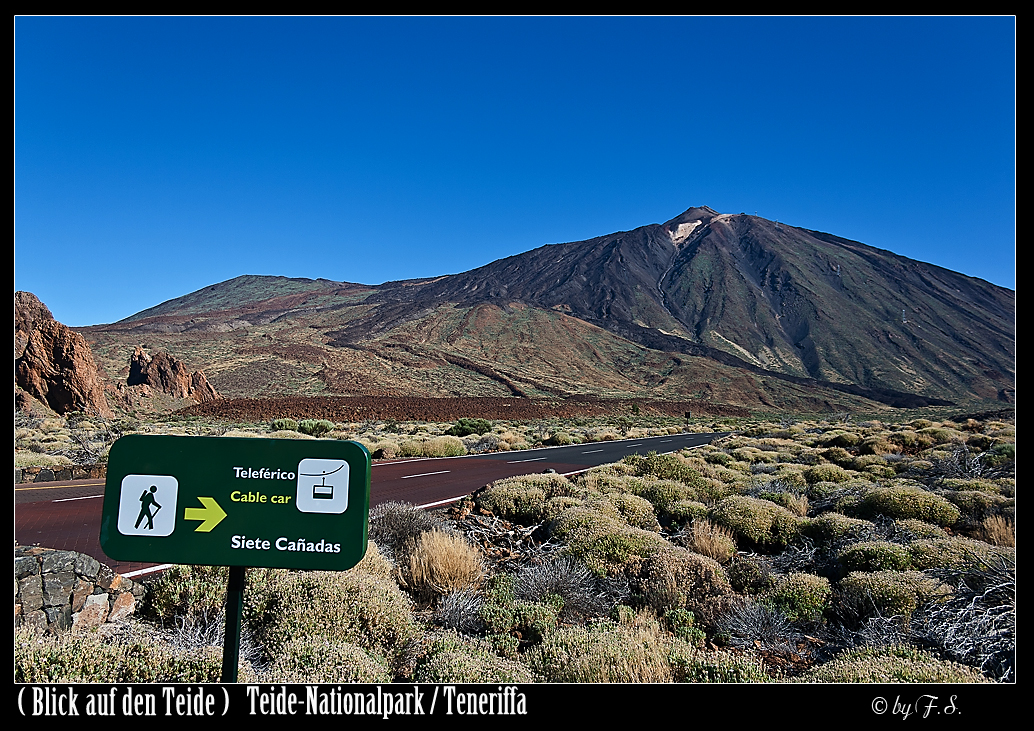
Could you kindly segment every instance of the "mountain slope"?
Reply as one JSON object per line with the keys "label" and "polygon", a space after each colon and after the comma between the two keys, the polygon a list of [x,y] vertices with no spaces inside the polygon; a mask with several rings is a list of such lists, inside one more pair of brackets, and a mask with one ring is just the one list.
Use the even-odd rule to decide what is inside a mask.
{"label": "mountain slope", "polygon": [[943,400],[1010,399],[1014,385],[1014,292],[995,285],[835,236],[745,215],[727,215],[699,206],[669,221],[579,242],[548,245],[459,274],[372,286],[277,277],[240,277],[163,304],[115,324],[82,330],[115,360],[133,339],[165,337],[162,345],[207,373],[217,388],[229,396],[245,382],[249,392],[400,393],[425,395],[662,394],[666,397],[707,392],[700,384],[738,381],[727,396],[763,405],[766,389],[793,401],[807,391],[861,396],[900,406]]}

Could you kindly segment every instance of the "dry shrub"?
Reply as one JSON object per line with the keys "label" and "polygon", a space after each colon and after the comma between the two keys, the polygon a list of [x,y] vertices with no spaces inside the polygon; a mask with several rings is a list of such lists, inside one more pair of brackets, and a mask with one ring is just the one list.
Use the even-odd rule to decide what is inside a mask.
{"label": "dry shrub", "polygon": [[443,627],[467,634],[475,634],[482,629],[481,611],[484,599],[479,590],[463,589],[443,596],[440,601],[434,615],[435,621]]}
{"label": "dry shrub", "polygon": [[669,658],[674,640],[650,613],[642,613],[616,623],[608,620],[600,620],[585,626],[562,627],[550,634],[525,655],[526,664],[547,682],[596,683],[666,683],[674,680]]}
{"label": "dry shrub", "polygon": [[410,440],[402,443],[399,448],[398,457],[447,457],[460,456],[466,454],[466,448],[462,440],[457,437],[445,435],[425,440]]}
{"label": "dry shrub", "polygon": [[482,558],[478,551],[459,535],[437,530],[433,530],[422,534],[417,540],[415,549],[411,555],[408,568],[404,578],[405,584],[417,598],[431,602],[449,593],[476,587],[484,577],[485,570]]}
{"label": "dry shrub", "polygon": [[637,591],[643,602],[661,614],[672,608],[684,608],[694,612],[706,624],[716,612],[711,600],[732,595],[732,589],[725,571],[718,562],[713,559],[670,545],[648,557],[643,563],[642,568],[634,583]]}
{"label": "dry shrub", "polygon": [[948,601],[928,603],[913,617],[913,628],[916,635],[945,654],[948,658],[980,668],[984,674],[1000,682],[1014,682],[1016,657],[1016,607],[1015,556],[1011,557],[995,557],[982,561],[960,574],[950,571],[937,573],[956,587],[955,594]]}
{"label": "dry shrub", "polygon": [[418,632],[411,610],[411,601],[390,576],[385,576],[380,560],[369,559],[371,550],[356,568],[342,572],[259,570],[249,572],[245,603],[245,620],[270,658],[281,656],[293,638],[306,636],[353,643],[372,653],[389,658],[398,654]]}
{"label": "dry shrub", "polygon": [[720,618],[717,625],[720,634],[728,639],[728,644],[736,648],[777,652],[793,652],[796,647],[798,634],[785,614],[768,603],[747,600],[742,602]]}
{"label": "dry shrub", "polygon": [[412,504],[399,501],[392,501],[375,506],[369,512],[369,539],[377,544],[388,555],[404,565],[408,556],[415,547],[417,538],[423,533],[434,529],[440,526],[440,521],[434,514],[416,507]]}
{"label": "dry shrub", "polygon": [[737,552],[737,547],[732,530],[724,526],[719,526],[707,520],[695,520],[683,535],[683,541],[686,547],[694,553],[709,557],[723,564],[729,561]]}
{"label": "dry shrub", "polygon": [[1015,547],[1015,524],[1012,520],[999,516],[990,516],[982,522],[978,537],[982,540],[996,546]]}
{"label": "dry shrub", "polygon": [[541,602],[547,600],[550,595],[559,596],[563,601],[561,618],[567,620],[605,615],[616,602],[626,598],[619,583],[602,579],[594,574],[587,566],[570,556],[557,556],[540,564],[526,566],[516,575],[514,589],[517,597],[523,600]]}
{"label": "dry shrub", "polygon": [[23,626],[15,629],[14,680],[21,683],[185,683],[217,682],[221,674],[221,658],[219,649],[214,647],[183,648],[144,633],[131,631],[124,637],[103,638],[99,633],[68,633],[53,635],[28,626]]}
{"label": "dry shrub", "polygon": [[479,639],[461,636],[451,630],[426,636],[420,643],[412,677],[415,682],[430,683],[530,683],[536,680],[532,672],[518,661],[497,657],[488,643]]}
{"label": "dry shrub", "polygon": [[262,683],[391,683],[392,675],[391,670],[383,659],[372,655],[353,643],[312,636],[302,636],[293,639],[283,646],[281,654],[275,658],[260,676]]}
{"label": "dry shrub", "polygon": [[982,683],[989,682],[976,669],[957,663],[939,660],[935,655],[907,646],[892,646],[888,647],[866,647],[850,650],[813,670],[801,679],[806,682],[821,683]]}

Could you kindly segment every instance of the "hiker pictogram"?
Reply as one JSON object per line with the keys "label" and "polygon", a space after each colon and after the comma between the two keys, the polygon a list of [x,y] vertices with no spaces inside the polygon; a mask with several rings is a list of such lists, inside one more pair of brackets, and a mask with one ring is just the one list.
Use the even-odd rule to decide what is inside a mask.
{"label": "hiker pictogram", "polygon": [[[162,507],[155,499],[154,494],[157,490],[157,486],[151,485],[149,489],[144,491],[140,497],[141,507],[137,518],[134,527],[139,528],[141,522],[146,516],[147,520],[147,530],[153,530],[153,518]],[[149,510],[152,506],[155,508],[154,513]]]}
{"label": "hiker pictogram", "polygon": [[168,475],[140,474],[129,474],[121,480],[117,524],[119,534],[157,537],[170,535],[175,529],[179,484],[175,477]]}

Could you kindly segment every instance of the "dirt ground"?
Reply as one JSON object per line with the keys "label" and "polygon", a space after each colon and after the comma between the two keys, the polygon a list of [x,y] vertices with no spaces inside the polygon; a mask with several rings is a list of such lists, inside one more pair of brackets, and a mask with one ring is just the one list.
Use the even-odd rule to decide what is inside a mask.
{"label": "dirt ground", "polygon": [[293,397],[260,399],[225,399],[190,407],[176,412],[185,416],[200,416],[237,422],[264,421],[279,418],[313,418],[344,422],[375,420],[413,420],[442,422],[465,418],[524,420],[602,416],[633,416],[637,408],[641,414],[682,418],[689,412],[695,415],[747,417],[750,413],[742,407],[693,401],[657,401],[589,398],[554,399],[506,398],[331,397]]}

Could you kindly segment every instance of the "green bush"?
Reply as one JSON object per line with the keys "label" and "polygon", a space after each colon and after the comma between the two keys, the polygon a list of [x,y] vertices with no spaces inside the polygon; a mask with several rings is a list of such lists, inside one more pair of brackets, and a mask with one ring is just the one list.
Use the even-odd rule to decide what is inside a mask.
{"label": "green bush", "polygon": [[492,424],[488,421],[484,419],[476,419],[460,418],[445,434],[457,437],[463,437],[474,434],[481,435],[492,431]]}
{"label": "green bush", "polygon": [[820,454],[822,459],[846,468],[850,467],[855,461],[855,457],[850,452],[843,448],[838,447],[823,450]]}
{"label": "green bush", "polygon": [[391,669],[383,658],[372,655],[357,645],[320,636],[302,636],[292,639],[282,646],[280,653],[269,665],[261,677],[263,683],[389,683],[392,679]]}
{"label": "green bush", "polygon": [[160,577],[150,583],[146,612],[155,617],[164,625],[169,626],[184,621],[191,623],[195,621],[217,620],[222,614],[226,599],[229,573],[227,567],[175,565],[165,570]]}
{"label": "green bush", "polygon": [[734,495],[724,499],[711,509],[709,517],[712,521],[730,528],[736,535],[759,547],[781,549],[793,542],[799,535],[798,517],[785,508],[772,502],[738,495]]}
{"label": "green bush", "polygon": [[720,451],[716,451],[707,453],[704,458],[708,463],[721,465],[726,467],[734,461],[735,461],[733,457],[727,453]]}
{"label": "green bush", "polygon": [[[579,558],[597,575],[613,575],[626,571],[636,571],[644,558],[670,544],[656,533],[632,527],[622,518],[610,503],[600,501],[594,506],[576,506],[568,509],[551,521],[549,530],[552,537],[566,543],[571,554]],[[602,508],[609,507],[609,512]]]}
{"label": "green bush", "polygon": [[937,538],[916,540],[908,546],[912,566],[919,570],[938,569],[951,569],[964,572],[979,569],[986,561],[992,561],[999,556],[1015,560],[1015,549],[990,545],[981,541],[955,537],[942,536]]}
{"label": "green bush", "polygon": [[989,452],[986,452],[982,462],[989,467],[998,468],[1015,461],[1015,443],[1000,443],[993,446]]}
{"label": "green bush", "polygon": [[826,512],[816,517],[800,523],[802,533],[819,545],[826,546],[832,545],[851,538],[856,538],[870,534],[876,528],[872,522],[857,518],[852,518],[837,512]]}
{"label": "green bush", "polygon": [[936,596],[946,595],[949,591],[945,585],[917,571],[879,571],[875,572],[852,572],[839,582],[838,589],[845,605],[851,607],[859,618],[876,614],[886,617],[898,616],[907,621],[921,603]]}
{"label": "green bush", "polygon": [[565,432],[556,432],[542,442],[545,444],[551,446],[562,446],[572,444],[574,440],[570,435]]}
{"label": "green bush", "polygon": [[322,436],[328,433],[334,429],[334,423],[327,420],[319,420],[308,419],[298,422],[297,429],[301,433],[316,437]]}
{"label": "green bush", "polygon": [[698,501],[699,497],[696,489],[682,482],[671,480],[647,478],[626,478],[625,486],[628,491],[648,501],[654,508],[659,519],[664,523],[674,522],[678,523],[680,517],[685,515],[684,503],[688,501]]}
{"label": "green bush", "polygon": [[628,493],[615,493],[608,493],[606,498],[618,511],[628,524],[634,527],[656,532],[661,529],[651,503],[643,497]]}
{"label": "green bush", "polygon": [[97,633],[66,633],[59,635],[44,634],[32,628],[23,626],[15,629],[15,682],[24,683],[187,683],[218,682],[221,676],[221,649],[214,647],[186,648],[172,645],[144,635],[106,640]]}
{"label": "green bush", "polygon": [[947,535],[944,528],[916,519],[899,519],[894,521],[895,529],[912,541],[923,539],[945,538]]}
{"label": "green bush", "polygon": [[973,523],[977,523],[996,513],[999,508],[1009,502],[1008,498],[991,493],[978,490],[956,490],[946,494],[945,498],[959,508],[965,520]]}
{"label": "green bush", "polygon": [[661,479],[672,480],[695,486],[701,482],[701,475],[675,454],[658,454],[650,451],[646,456],[636,454],[626,457],[623,462],[633,467],[637,476],[650,476]]}
{"label": "green bush", "polygon": [[279,418],[271,421],[270,426],[270,431],[297,431],[298,427],[298,423],[296,420],[289,418]]}
{"label": "green bush", "polygon": [[791,621],[819,621],[829,601],[832,591],[829,581],[824,577],[806,573],[790,573],[780,579],[773,591],[766,598]]}
{"label": "green bush", "polygon": [[837,555],[837,560],[844,574],[854,571],[872,572],[890,570],[904,570],[909,568],[911,562],[909,551],[905,546],[884,541],[869,541],[852,544],[846,547]]}
{"label": "green bush", "polygon": [[816,667],[799,680],[806,682],[821,683],[990,683],[977,669],[956,663],[940,660],[933,654],[906,645],[877,647],[867,646],[846,651],[831,661]]}
{"label": "green bush", "polygon": [[481,608],[481,619],[489,635],[507,635],[515,639],[515,647],[526,647],[539,642],[547,632],[558,626],[560,612],[563,607],[563,600],[557,595],[547,597],[547,601],[534,601],[518,599],[515,593],[513,576],[504,574],[494,577],[484,594],[484,601]]}
{"label": "green bush", "polygon": [[723,567],[715,560],[671,545],[657,551],[644,560],[640,571],[634,582],[634,588],[640,600],[661,615],[671,609],[701,610],[699,603],[714,597],[731,595],[732,589]]}
{"label": "green bush", "polygon": [[423,683],[530,683],[538,680],[530,670],[518,661],[501,658],[494,654],[490,645],[483,640],[461,636],[454,632],[450,631],[430,635],[421,641],[418,656],[412,676],[413,681]]}
{"label": "green bush", "polygon": [[957,507],[944,498],[917,486],[899,485],[895,486],[873,488],[865,493],[853,511],[860,517],[872,517],[881,515],[894,519],[912,518],[943,526],[953,526],[959,519],[961,512]]}
{"label": "green bush", "polygon": [[628,618],[621,621],[599,620],[586,625],[562,627],[551,633],[525,655],[525,663],[546,682],[564,683],[665,683],[674,680],[669,659],[674,639],[659,626],[655,619],[641,615]]}
{"label": "green bush", "polygon": [[834,432],[828,432],[820,438],[819,443],[823,446],[831,447],[848,448],[853,447],[861,443],[863,438],[856,433],[844,431],[838,431]]}
{"label": "green bush", "polygon": [[498,517],[527,525],[532,525],[541,521],[544,517],[545,502],[555,497],[562,497],[570,494],[572,485],[564,476],[556,474],[540,474],[506,478],[496,481],[475,496],[475,504],[480,509],[488,510]]}
{"label": "green bush", "polygon": [[776,580],[768,563],[759,557],[746,555],[738,555],[731,560],[726,570],[730,584],[734,591],[741,594],[759,594],[772,588],[775,584]]}
{"label": "green bush", "polygon": [[818,464],[806,468],[802,473],[805,480],[810,484],[822,482],[842,483],[857,475],[834,464]]}
{"label": "green bush", "polygon": [[695,647],[702,647],[706,641],[706,633],[695,626],[695,617],[692,611],[681,608],[668,609],[664,614],[664,623],[671,634]]}
{"label": "green bush", "polygon": [[673,651],[669,658],[674,682],[685,683],[762,683],[771,681],[759,658],[722,651],[708,651],[694,648],[689,651]]}
{"label": "green bush", "polygon": [[418,633],[408,597],[391,578],[357,567],[345,572],[303,572],[267,570],[253,588],[251,581],[245,594],[245,615],[254,637],[272,657],[281,656],[293,638],[305,636],[352,643],[368,651],[390,659],[398,655]]}

